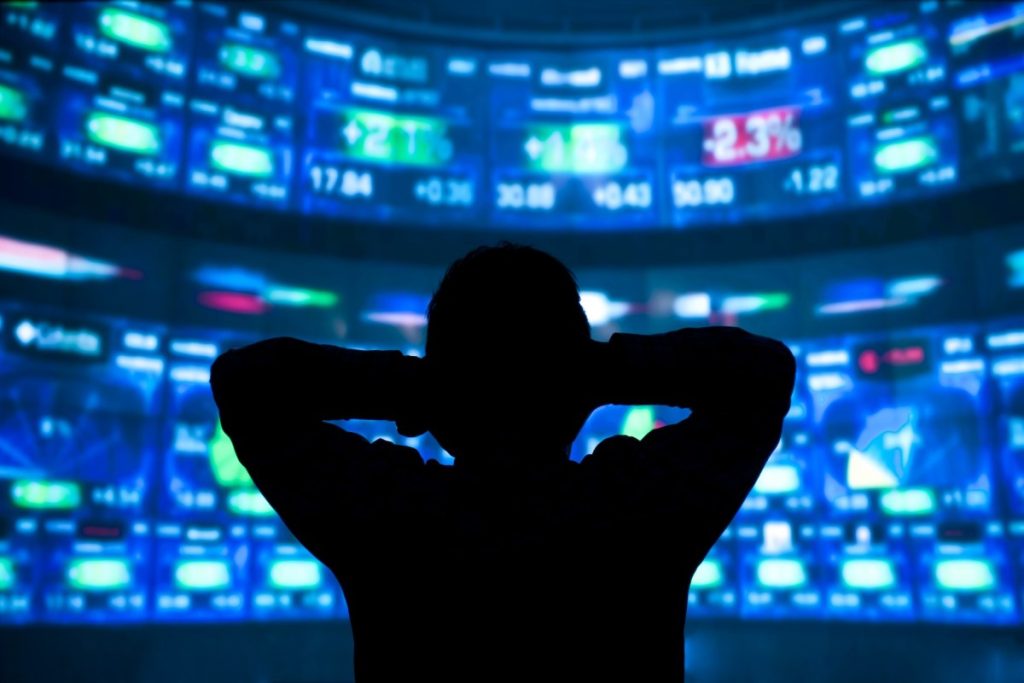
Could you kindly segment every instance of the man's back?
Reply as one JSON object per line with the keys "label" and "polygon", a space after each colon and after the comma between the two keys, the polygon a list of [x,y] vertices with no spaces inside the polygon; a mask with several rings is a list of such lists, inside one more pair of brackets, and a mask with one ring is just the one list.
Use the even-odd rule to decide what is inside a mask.
{"label": "man's back", "polygon": [[359,680],[567,680],[607,680],[611,673],[621,680],[681,680],[683,664],[683,628],[689,577],[706,548],[696,547],[684,523],[658,511],[655,473],[622,471],[625,460],[636,459],[637,441],[625,438],[609,441],[581,463],[566,462],[526,471],[479,471],[430,463],[418,467],[407,450],[379,441],[375,446],[379,459],[410,460],[401,477],[408,496],[394,501],[367,536],[368,547],[350,547],[351,556],[335,570],[349,598]]}

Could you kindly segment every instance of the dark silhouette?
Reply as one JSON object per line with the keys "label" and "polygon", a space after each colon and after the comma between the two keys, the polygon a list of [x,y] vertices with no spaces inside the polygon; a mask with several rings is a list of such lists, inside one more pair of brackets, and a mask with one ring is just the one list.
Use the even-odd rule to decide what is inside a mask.
{"label": "dark silhouette", "polygon": [[[422,360],[393,352],[356,351],[280,337],[225,353],[213,365],[212,384],[224,428],[255,482],[298,539],[336,574],[350,606],[358,682],[681,681],[684,669],[683,633],[690,576],[742,504],[779,439],[793,388],[795,363],[784,344],[733,328],[685,329],[659,335],[615,334],[608,343],[592,342],[575,280],[561,262],[533,248],[507,245],[476,250],[451,266],[430,304],[426,357]],[[622,436],[609,438],[579,464],[568,460],[569,447],[590,412],[602,404],[666,404],[691,409],[689,418],[638,439]],[[455,459],[454,467],[423,461],[415,450],[383,441],[371,442],[325,421],[354,418],[392,420],[406,436],[429,430]]]}

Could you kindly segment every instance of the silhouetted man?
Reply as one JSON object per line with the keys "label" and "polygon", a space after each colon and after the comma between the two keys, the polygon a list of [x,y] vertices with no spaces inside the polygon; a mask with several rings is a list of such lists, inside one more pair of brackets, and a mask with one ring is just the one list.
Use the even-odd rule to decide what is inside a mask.
{"label": "silhouetted man", "polygon": [[[685,329],[662,335],[615,334],[607,344],[592,341],[575,279],[560,261],[533,248],[508,245],[476,250],[451,266],[430,303],[425,359],[394,352],[357,351],[280,337],[226,353],[213,365],[212,384],[224,428],[256,484],[298,539],[337,575],[347,597],[354,637],[356,680],[400,682],[503,681],[681,681],[684,669],[683,634],[689,582],[696,567],[734,516],[779,440],[793,387],[796,364],[785,345],[732,328]],[[638,439],[621,436],[606,440],[579,464],[569,460],[568,449],[590,412],[603,404],[661,404],[691,409],[689,418]],[[379,440],[373,443],[325,421],[357,418],[395,421],[405,436],[430,431],[455,459],[454,467],[423,461],[415,450]]]}

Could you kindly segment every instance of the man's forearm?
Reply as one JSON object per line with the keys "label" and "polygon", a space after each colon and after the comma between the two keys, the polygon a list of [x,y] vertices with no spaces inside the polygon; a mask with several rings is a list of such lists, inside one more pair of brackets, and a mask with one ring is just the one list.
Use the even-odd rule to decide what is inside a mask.
{"label": "man's forearm", "polygon": [[214,363],[211,373],[212,391],[222,413],[245,413],[248,419],[257,419],[261,416],[277,420],[290,418],[323,420],[364,419],[400,421],[411,412],[417,395],[422,361],[395,351],[361,351],[326,345],[314,344],[290,338],[275,338],[225,353]]}
{"label": "man's forearm", "polygon": [[791,352],[780,342],[748,333],[736,328],[711,327],[684,329],[664,334],[648,335],[617,334],[599,348],[599,381],[605,380],[598,399],[601,403],[670,405],[699,411],[709,409],[734,410],[741,407],[753,406],[785,412],[792,394],[795,365]]}

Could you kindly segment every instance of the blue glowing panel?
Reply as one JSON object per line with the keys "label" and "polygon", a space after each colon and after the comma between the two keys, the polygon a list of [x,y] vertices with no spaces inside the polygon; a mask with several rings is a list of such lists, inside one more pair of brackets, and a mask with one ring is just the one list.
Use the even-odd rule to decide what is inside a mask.
{"label": "blue glowing panel", "polygon": [[355,36],[312,31],[304,39],[309,118],[303,162],[302,205],[307,212],[409,221],[434,222],[475,219],[479,216],[484,142],[480,63],[470,51],[415,48],[406,44]]}
{"label": "blue glowing panel", "polygon": [[647,53],[603,53],[565,55],[537,53],[493,54],[486,65],[491,101],[491,179],[490,216],[496,224],[517,227],[561,226],[592,229],[615,228],[654,224],[658,218],[656,103],[653,84],[653,66]]}
{"label": "blue glowing panel", "polygon": [[297,89],[299,27],[292,22],[282,21],[233,5],[202,3],[196,9],[194,84],[196,92],[208,98],[217,94],[234,102],[255,106],[258,102],[279,110],[295,101]]}
{"label": "blue glowing panel", "polygon": [[38,538],[38,524],[36,520],[17,520],[5,513],[0,515],[0,623],[23,623],[37,617],[34,597],[36,592],[36,578],[39,573],[40,557]]}
{"label": "blue glowing panel", "polygon": [[877,339],[858,338],[808,346],[805,379],[812,401],[818,456],[824,469],[823,494],[834,515],[868,515],[883,519],[933,519],[947,510],[978,517],[991,513],[993,499],[989,436],[983,416],[989,408],[985,380],[985,364],[973,329],[931,330]]}
{"label": "blue glowing panel", "polygon": [[253,529],[251,569],[251,616],[256,619],[310,618],[330,618],[348,614],[340,588],[331,571],[317,560],[287,532],[280,522],[255,525]]}
{"label": "blue glowing panel", "polygon": [[[48,98],[52,90],[52,76],[49,70],[16,69],[0,64],[0,150],[7,154],[39,158],[52,156],[52,135],[50,123],[52,119],[52,103]],[[53,62],[46,60],[46,64],[52,69]]]}
{"label": "blue glowing panel", "polygon": [[865,201],[873,201],[937,190],[958,182],[958,145],[955,117],[947,88],[946,46],[936,18],[902,9],[891,13],[851,19],[839,24],[840,42],[843,46],[848,77],[847,144],[852,195]]}
{"label": "blue glowing panel", "polygon": [[90,520],[74,521],[50,518],[41,520],[42,546],[46,555],[41,567],[42,604],[45,620],[53,622],[104,622],[140,621],[149,618],[152,550],[151,528],[148,521],[118,521]]}
{"label": "blue glowing panel", "polygon": [[821,567],[819,563],[815,524],[793,519],[775,513],[758,522],[748,521],[734,525],[740,557],[741,612],[743,616],[782,618],[812,618],[822,615]]}
{"label": "blue glowing panel", "polygon": [[154,525],[156,554],[153,572],[154,594],[154,617],[161,621],[224,621],[241,619],[248,615],[249,565],[249,544],[244,528],[197,522],[186,523],[161,521]]}
{"label": "blue glowing panel", "polygon": [[156,79],[183,88],[188,75],[192,33],[190,3],[186,0],[167,3],[151,2],[91,2],[68,5],[69,36],[68,40],[69,60],[95,70],[134,80]]}
{"label": "blue glowing panel", "polygon": [[1014,519],[1024,519],[1024,327],[1005,324],[994,328],[987,334],[986,341],[991,361],[991,371],[1000,399],[1000,409],[998,417],[998,434],[1007,500]]}
{"label": "blue glowing panel", "polygon": [[829,32],[815,29],[735,42],[698,44],[687,48],[659,49],[657,57],[662,124],[665,136],[667,201],[671,223],[678,225],[728,222],[805,212],[842,202],[844,181],[836,77],[839,59]]}
{"label": "blue glowing panel", "polygon": [[749,38],[743,42],[707,43],[659,50],[656,66],[660,80],[659,103],[664,139],[667,200],[671,224],[724,223],[810,211],[837,204],[845,196],[837,75],[840,63],[832,34],[822,28]]}
{"label": "blue glowing panel", "polygon": [[1,44],[5,53],[27,55],[38,57],[54,54],[60,47],[61,28],[64,21],[65,8],[56,3],[40,2],[5,2],[0,5],[0,21],[4,28]]}
{"label": "blue glowing panel", "polygon": [[861,520],[823,524],[818,532],[823,556],[823,580],[825,591],[825,614],[833,618],[876,621],[910,620],[917,617],[914,590],[914,567],[908,532],[902,525],[875,521],[866,516]]}
{"label": "blue glowing panel", "polygon": [[876,510],[893,517],[936,514],[942,507],[987,510],[991,504],[989,470],[981,421],[984,362],[976,355],[974,338],[969,334],[942,338],[912,337],[902,341],[854,344],[834,348],[822,347],[810,353],[807,381],[814,398],[826,468],[825,495],[835,510],[842,512]]}
{"label": "blue glowing panel", "polygon": [[183,97],[180,93],[152,83],[124,81],[94,70],[74,65],[64,65],[62,83],[55,112],[58,155],[62,163],[80,172],[104,175],[125,181],[167,188],[176,188],[179,179],[182,153]]}
{"label": "blue glowing panel", "polygon": [[0,474],[7,492],[0,504],[15,513],[45,512],[72,517],[94,515],[133,518],[146,511],[147,492],[151,484],[158,436],[154,419],[160,412],[160,385],[165,367],[158,351],[162,340],[159,331],[144,325],[137,326],[83,320],[11,308],[4,310],[3,355],[0,364]]}
{"label": "blue glowing panel", "polygon": [[980,7],[968,4],[958,10],[950,25],[947,37],[951,58],[951,78],[953,89],[958,92],[961,123],[963,133],[962,162],[965,176],[973,183],[997,180],[1008,180],[1024,171],[1024,37],[1020,27],[1024,24],[1024,2],[993,4]]}
{"label": "blue glowing panel", "polygon": [[[0,523],[11,531],[0,543],[7,548],[11,586],[3,601],[5,617],[26,614],[25,597],[37,593],[36,617],[52,621],[103,621],[145,618],[148,605],[147,564],[150,554],[144,517],[148,512],[156,457],[163,362],[160,355],[161,333],[149,326],[92,320],[88,321],[9,307],[4,310],[4,352],[0,366],[0,478],[4,492],[0,506]],[[103,559],[102,565],[84,560]]]}
{"label": "blue glowing panel", "polygon": [[1015,598],[1014,578],[1007,558],[1006,543],[1001,522],[980,523],[951,520],[937,525],[934,540],[922,546],[918,552],[918,592],[922,618],[929,621],[971,623],[1014,623],[1018,618],[1018,608]]}
{"label": "blue glowing panel", "polygon": [[0,151],[7,154],[39,158],[52,156],[52,108],[53,76],[56,70],[55,53],[57,49],[62,17],[58,9],[39,3],[0,3],[0,24],[5,28],[0,34]]}
{"label": "blue glowing panel", "polygon": [[293,161],[293,121],[290,115],[269,113],[202,99],[192,99],[189,104],[190,133],[187,184],[189,190],[198,194],[224,198],[251,205],[261,205],[285,208],[290,199]]}

